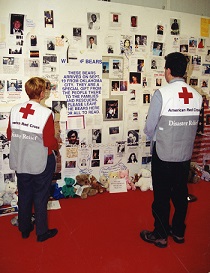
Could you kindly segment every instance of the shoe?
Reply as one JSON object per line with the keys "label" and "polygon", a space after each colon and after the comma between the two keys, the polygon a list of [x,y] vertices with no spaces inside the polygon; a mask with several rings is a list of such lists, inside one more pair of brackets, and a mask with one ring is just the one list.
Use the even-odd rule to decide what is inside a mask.
{"label": "shoe", "polygon": [[56,229],[49,229],[48,231],[41,235],[39,235],[37,236],[37,240],[38,242],[42,242],[46,240],[55,236],[58,232],[58,230]]}
{"label": "shoe", "polygon": [[32,231],[34,230],[34,224],[31,223],[31,228],[29,230],[22,232],[22,237],[23,239],[27,239]]}
{"label": "shoe", "polygon": [[175,242],[179,244],[181,244],[185,242],[185,241],[184,237],[180,237],[175,235],[174,233],[173,235],[172,229],[170,229],[169,234],[173,239],[174,241]]}
{"label": "shoe", "polygon": [[193,202],[197,201],[197,197],[191,194],[190,195],[189,193],[187,198],[188,202]]}
{"label": "shoe", "polygon": [[146,231],[148,230],[143,230],[142,232],[141,230],[140,236],[145,242],[152,243],[156,246],[162,248],[168,247],[167,246],[167,239],[165,238],[157,238],[157,237],[154,232]]}

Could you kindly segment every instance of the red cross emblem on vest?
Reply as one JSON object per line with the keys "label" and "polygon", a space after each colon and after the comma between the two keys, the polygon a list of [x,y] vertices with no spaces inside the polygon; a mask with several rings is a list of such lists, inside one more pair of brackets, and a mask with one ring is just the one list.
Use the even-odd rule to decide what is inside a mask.
{"label": "red cross emblem on vest", "polygon": [[188,91],[186,87],[182,87],[183,92],[179,92],[178,95],[179,93],[179,98],[183,98],[184,100],[184,104],[189,104],[189,99],[192,98],[193,98],[193,94],[192,93],[188,93]]}
{"label": "red cross emblem on vest", "polygon": [[35,110],[31,109],[32,106],[33,105],[28,103],[26,107],[27,108],[21,107],[19,111],[20,112],[24,113],[23,114],[22,118],[27,119],[27,118],[29,114],[32,115],[34,114]]}

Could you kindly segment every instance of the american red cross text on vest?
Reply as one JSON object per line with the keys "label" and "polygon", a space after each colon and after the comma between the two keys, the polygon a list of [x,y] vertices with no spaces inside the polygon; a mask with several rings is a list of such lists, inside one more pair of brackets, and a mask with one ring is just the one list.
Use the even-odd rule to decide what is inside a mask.
{"label": "american red cross text on vest", "polygon": [[22,118],[27,119],[27,118],[29,114],[32,115],[34,114],[35,110],[31,109],[32,105],[33,104],[27,104],[26,108],[21,107],[19,111],[20,112],[24,113],[23,114]]}
{"label": "american red cross text on vest", "polygon": [[192,93],[188,93],[188,91],[186,87],[182,87],[183,93],[179,92],[178,95],[179,93],[179,98],[183,98],[184,100],[184,104],[189,104],[189,98],[193,98],[193,94]]}

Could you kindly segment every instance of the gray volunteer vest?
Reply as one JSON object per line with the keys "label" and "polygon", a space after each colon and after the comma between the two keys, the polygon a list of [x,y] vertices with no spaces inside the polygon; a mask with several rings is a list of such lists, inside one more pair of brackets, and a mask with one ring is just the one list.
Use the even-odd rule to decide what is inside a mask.
{"label": "gray volunteer vest", "polygon": [[12,108],[10,118],[10,123],[12,131],[9,163],[11,169],[16,171],[18,173],[23,173],[38,174],[44,171],[47,163],[48,152],[48,148],[43,146],[43,130],[46,123],[51,113],[51,110],[33,101],[29,101],[22,104],[16,105]]}
{"label": "gray volunteer vest", "polygon": [[159,89],[162,95],[162,109],[160,118],[159,122],[157,126],[156,145],[157,153],[160,159],[164,161],[175,162],[180,162],[189,160],[191,158],[192,154],[195,136],[196,134],[199,116],[202,103],[202,97],[198,92],[182,81],[176,81],[171,83],[164,87]]}

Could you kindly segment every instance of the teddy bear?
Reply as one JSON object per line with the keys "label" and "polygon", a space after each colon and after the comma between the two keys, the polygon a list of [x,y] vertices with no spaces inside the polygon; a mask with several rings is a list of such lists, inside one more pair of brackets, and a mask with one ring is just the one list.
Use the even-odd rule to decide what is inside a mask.
{"label": "teddy bear", "polygon": [[208,171],[203,170],[201,175],[201,179],[206,181],[209,182],[210,180],[210,175]]}
{"label": "teddy bear", "polygon": [[58,200],[62,198],[64,198],[64,196],[62,192],[62,187],[59,187],[58,183],[56,182],[51,184],[50,193],[50,197],[54,198],[54,199]]}
{"label": "teddy bear", "polygon": [[74,187],[75,183],[76,183],[74,179],[73,178],[65,177],[64,179],[65,183],[66,184],[62,186],[62,192],[64,197],[67,198],[72,197],[74,197],[78,196],[76,194],[76,189]]}
{"label": "teddy bear", "polygon": [[125,178],[126,182],[127,190],[136,190],[136,186],[135,185],[132,181],[129,176],[129,170],[127,169],[123,170],[120,170],[119,173],[119,178]]}
{"label": "teddy bear", "polygon": [[91,187],[89,179],[89,175],[87,174],[81,174],[76,176],[76,185],[74,187],[77,189],[76,194],[82,197],[81,198],[81,199],[85,199],[89,196],[93,196],[97,194],[98,192],[98,190]]}
{"label": "teddy bear", "polygon": [[110,171],[108,174],[107,180],[108,186],[107,191],[109,191],[110,184],[110,180],[112,179],[119,178],[119,171]]}
{"label": "teddy bear", "polygon": [[5,190],[1,192],[0,193],[0,206],[5,205],[16,206],[18,202],[18,197],[16,193],[17,191],[17,186],[15,182],[12,182],[8,180],[6,181],[5,182]]}
{"label": "teddy bear", "polygon": [[194,162],[191,162],[190,164],[190,168],[188,178],[188,183],[198,183],[200,179],[201,171],[200,173],[200,168],[198,164]]}
{"label": "teddy bear", "polygon": [[89,175],[89,180],[91,187],[98,190],[98,193],[102,193],[106,191],[106,188],[101,185],[93,175]]}
{"label": "teddy bear", "polygon": [[135,186],[140,188],[141,191],[153,190],[152,182],[151,171],[148,169],[142,168],[140,171],[139,175],[139,179],[138,182],[135,183]]}
{"label": "teddy bear", "polygon": [[109,186],[108,179],[105,175],[101,175],[99,178],[99,182],[108,192],[109,190]]}

